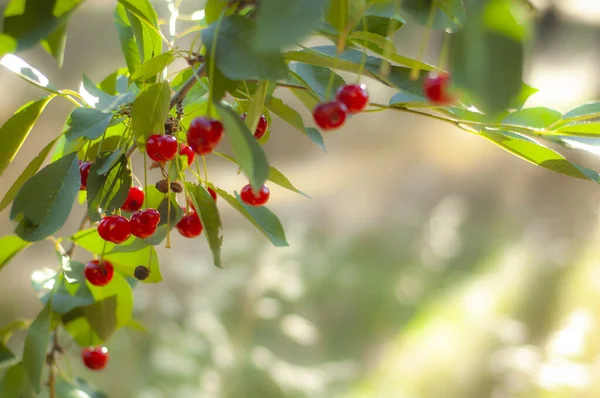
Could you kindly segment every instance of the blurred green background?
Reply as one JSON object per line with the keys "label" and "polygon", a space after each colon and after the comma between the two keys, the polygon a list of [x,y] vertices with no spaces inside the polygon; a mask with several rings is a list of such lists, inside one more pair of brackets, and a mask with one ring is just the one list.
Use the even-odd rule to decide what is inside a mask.
{"label": "blurred green background", "polygon": [[[72,345],[62,368],[90,380],[110,397],[158,398],[162,397],[243,398],[313,397],[386,398],[596,398],[600,396],[600,251],[599,193],[597,186],[529,165],[476,136],[427,119],[392,111],[362,114],[326,137],[327,154],[277,120],[273,121],[266,149],[270,161],[313,200],[273,187],[270,206],[286,227],[290,248],[275,248],[220,200],[218,204],[224,220],[224,270],[214,269],[204,239],[189,241],[175,235],[172,249],[159,249],[164,282],[158,285],[139,285],[135,291],[135,317],[146,331],[129,328],[118,332],[109,343],[111,360],[105,372],[92,373],[79,364],[79,351]],[[526,66],[526,82],[541,90],[529,100],[528,106],[549,106],[563,111],[599,95],[600,2],[580,0],[534,1],[540,8],[538,34]],[[71,22],[64,69],[59,71],[49,56],[38,50],[25,53],[24,58],[47,75],[59,87],[77,89],[83,72],[97,82],[122,64],[117,35],[111,28],[114,0],[89,0]],[[41,308],[28,279],[33,271],[57,266],[51,243],[40,243],[18,256],[0,275],[0,326],[19,317],[32,318]],[[70,108],[67,103],[52,102],[21,153],[0,180],[0,186],[7,189],[28,160],[61,130]],[[42,94],[5,70],[0,70],[0,121],[6,120],[20,104]],[[215,184],[232,192],[246,183],[231,166],[210,158],[210,176]],[[397,47],[415,56],[423,29],[407,25],[396,37]],[[600,169],[598,156],[576,151],[568,154],[591,168]],[[392,92],[367,81],[372,97],[386,102]],[[426,59],[436,63],[441,37],[434,35]],[[0,214],[0,234],[12,232],[7,210]],[[77,209],[63,235],[73,233],[82,210]],[[196,1],[183,1],[182,14],[192,14]],[[22,334],[10,342],[19,351]],[[166,12],[166,1],[156,1],[158,9]],[[84,262],[90,257],[80,250],[76,257]]]}

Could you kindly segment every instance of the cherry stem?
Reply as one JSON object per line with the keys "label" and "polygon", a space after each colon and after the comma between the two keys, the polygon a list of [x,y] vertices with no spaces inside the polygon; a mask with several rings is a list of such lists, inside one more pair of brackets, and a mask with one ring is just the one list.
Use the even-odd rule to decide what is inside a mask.
{"label": "cherry stem", "polygon": [[202,156],[203,165],[204,171],[204,175],[205,183],[209,182],[208,181],[208,169],[207,165],[206,158],[205,156]]}
{"label": "cherry stem", "polygon": [[170,176],[168,172],[167,174],[167,231],[166,242],[165,247],[170,249],[171,247],[170,234],[170,225],[171,219],[170,221],[171,209],[171,187]]}
{"label": "cherry stem", "polygon": [[[361,79],[363,75],[367,57],[367,49],[368,41],[365,36],[363,47],[363,52],[360,65],[359,72],[357,75],[357,78],[356,83],[359,84]],[[367,33],[368,31],[368,24],[366,16],[363,13],[362,20],[363,24],[363,28]]]}
{"label": "cherry stem", "polygon": [[49,368],[47,385],[49,389],[49,398],[57,398],[56,391],[56,364],[57,356],[62,352],[62,348],[59,344],[58,337],[58,328],[56,328],[53,333],[52,346],[50,351],[47,356],[47,363]]}
{"label": "cherry stem", "polygon": [[147,180],[147,157],[145,152],[144,151],[143,157],[144,177],[144,189],[143,187],[144,193],[144,207],[147,208],[148,204],[148,198],[147,185],[148,187]]}

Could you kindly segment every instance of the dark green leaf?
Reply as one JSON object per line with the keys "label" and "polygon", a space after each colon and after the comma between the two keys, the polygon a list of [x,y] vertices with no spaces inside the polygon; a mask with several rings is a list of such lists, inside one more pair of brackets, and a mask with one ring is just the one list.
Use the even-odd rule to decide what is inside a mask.
{"label": "dark green leaf", "polygon": [[560,112],[548,108],[540,107],[532,108],[522,109],[511,113],[502,120],[502,124],[510,124],[538,128],[546,128],[561,119],[562,115]]}
{"label": "dark green leaf", "polygon": [[104,241],[99,235],[96,228],[90,228],[76,233],[70,239],[80,247],[92,253],[100,255],[106,247],[104,258],[112,263],[118,272],[124,275],[128,275],[132,276],[136,267],[140,265],[146,265],[150,270],[150,276],[143,282],[148,283],[156,283],[161,281],[162,277],[159,266],[159,261],[158,256],[154,248],[149,246],[144,246],[138,250],[125,252],[117,249],[132,244],[137,238],[132,237],[127,241],[121,245],[116,245],[112,243]]}
{"label": "dark green leaf", "polygon": [[254,35],[252,42],[256,50],[268,52],[277,52],[282,48],[295,44],[306,36],[319,25],[324,12],[324,8],[325,0],[262,0],[260,4],[260,9],[257,14]]}
{"label": "dark green leaf", "polygon": [[116,26],[120,42],[122,52],[124,56],[127,67],[130,73],[132,73],[140,67],[141,63],[134,34],[125,9],[122,4],[117,4],[115,11],[115,26]]}
{"label": "dark green leaf", "polygon": [[315,143],[323,150],[325,150],[325,146],[322,135],[317,129],[305,127],[303,120],[296,110],[286,104],[280,99],[272,96],[267,104],[267,108],[296,129],[304,134]]}
{"label": "dark green leaf", "polygon": [[251,132],[255,131],[263,111],[264,106],[267,96],[268,85],[266,81],[262,81],[255,92],[250,101],[247,112],[247,115],[244,122],[245,124]]}
{"label": "dark green leaf", "polygon": [[524,56],[524,37],[518,38],[513,35],[507,34],[507,30],[520,30],[526,28],[515,20],[503,19],[505,25],[501,30],[495,25],[486,24],[487,7],[492,7],[494,12],[500,12],[501,8],[509,13],[510,3],[501,0],[496,2],[488,2],[482,11],[481,17],[475,13],[457,34],[452,35],[451,48],[451,60],[453,75],[453,81],[457,86],[466,90],[470,95],[470,99],[479,109],[494,116],[505,110],[513,104],[521,91]]}
{"label": "dark green leaf", "polygon": [[128,80],[127,76],[128,70],[127,68],[120,68],[107,76],[100,82],[99,87],[100,89],[110,95],[117,95],[126,92],[128,87]]}
{"label": "dark green leaf", "polygon": [[69,140],[73,140],[82,137],[93,139],[100,138],[106,130],[113,117],[112,113],[105,113],[92,108],[77,108],[72,111],[70,122],[70,127],[66,134],[66,138]]}
{"label": "dark green leaf", "polygon": [[502,148],[527,161],[540,166],[565,175],[591,181],[600,182],[600,176],[594,171],[570,162],[557,152],[531,139],[516,133],[503,132],[491,130],[483,130],[481,135]]}
{"label": "dark green leaf", "polygon": [[288,178],[277,169],[271,165],[268,180],[273,182],[278,185],[291,191],[295,192],[309,198],[311,198],[303,192],[299,190],[290,182]]}
{"label": "dark green leaf", "polygon": [[62,377],[58,377],[56,384],[56,392],[59,398],[107,398],[106,395],[98,391],[89,385],[85,380],[78,378],[74,382],[67,380]]}
{"label": "dark green leaf", "polygon": [[100,213],[112,214],[124,204],[132,184],[131,172],[128,167],[127,157],[122,154],[118,161],[106,175],[98,174],[99,168],[103,167],[106,158],[102,158],[93,164],[90,170],[87,183],[88,207],[88,215],[94,221],[100,221]]}
{"label": "dark green leaf", "polygon": [[283,247],[288,245],[283,228],[278,218],[269,210],[265,206],[257,207],[246,206],[237,198],[232,196],[226,192],[220,189],[215,187],[215,191],[226,201],[233,207],[243,215],[258,229],[277,247]]}
{"label": "dark green leaf", "polygon": [[26,371],[22,363],[17,363],[11,367],[5,372],[4,376],[0,382],[0,396],[4,398],[22,398],[24,390],[29,384]]}
{"label": "dark green leaf", "polygon": [[[321,101],[331,100],[335,95],[337,88],[343,85],[344,81],[340,76],[326,68],[302,63],[294,63],[290,65],[290,69],[295,73],[294,77],[300,81],[304,86],[308,88],[321,99]],[[330,77],[332,73],[334,73],[334,79],[329,94],[327,91],[329,84]]]}
{"label": "dark green leaf", "polygon": [[215,104],[216,108],[225,128],[225,133],[229,139],[233,152],[243,171],[248,178],[252,186],[257,190],[262,186],[267,179],[269,172],[269,165],[265,154],[253,135],[245,125],[238,114],[229,107],[219,104]]}
{"label": "dark green leaf", "polygon": [[83,272],[85,265],[78,263],[72,263],[75,269],[69,271],[71,277],[78,273],[77,277],[79,282],[69,282],[66,275],[59,274],[53,287],[52,292],[51,306],[53,311],[60,314],[64,314],[76,308],[88,306],[94,303],[95,299],[87,285]]}
{"label": "dark green leaf", "polygon": [[19,222],[16,232],[23,239],[27,241],[36,241],[44,239],[52,235],[62,227],[68,217],[80,187],[80,177],[78,161],[75,153],[68,155],[49,165],[41,170],[24,184],[16,195],[11,211],[10,218]]}
{"label": "dark green leaf", "polygon": [[28,247],[30,243],[23,240],[17,236],[5,236],[0,239],[0,270],[17,254],[24,249]]}
{"label": "dark green leaf", "polygon": [[370,4],[363,17],[359,22],[354,31],[364,31],[385,37],[392,35],[398,30],[403,27],[406,22],[399,14],[397,8],[398,8],[396,3],[386,3],[378,4]]}
{"label": "dark green leaf", "polygon": [[396,94],[390,99],[389,104],[390,106],[405,107],[425,107],[428,108],[436,106],[422,96],[414,94],[407,92],[401,91]]}
{"label": "dark green leaf", "polygon": [[46,354],[50,336],[50,332],[52,312],[50,306],[46,306],[37,316],[30,326],[25,341],[22,361],[27,375],[34,390],[38,393],[40,393],[42,372],[46,361]]}
{"label": "dark green leaf", "polygon": [[0,55],[10,52],[27,50],[32,48],[42,40],[48,38],[67,21],[72,11],[78,7],[83,0],[11,0],[4,10],[3,34],[0,38]]}
{"label": "dark green leaf", "polygon": [[0,341],[0,370],[14,365],[20,361],[4,343]]}
{"label": "dark green leaf", "polygon": [[8,165],[13,161],[37,120],[48,103],[54,96],[48,96],[39,100],[30,102],[24,105],[9,119],[0,128],[0,141],[2,144],[0,147],[0,176],[4,172]]}
{"label": "dark green leaf", "polygon": [[101,156],[100,158],[96,158],[97,167],[96,172],[99,175],[103,175],[109,172],[110,169],[120,160],[124,153],[123,148],[119,148],[107,156]]}
{"label": "dark green leaf", "polygon": [[138,67],[135,71],[131,76],[131,80],[138,81],[143,81],[154,78],[160,73],[169,65],[176,59],[172,51],[168,51],[151,58]]}
{"label": "dark green leaf", "polygon": [[132,129],[135,136],[138,147],[141,149],[145,148],[145,144],[147,139],[150,135],[164,132],[164,124],[167,118],[170,107],[170,99],[171,91],[168,82],[164,81],[162,82],[149,85],[145,87],[134,101],[131,114],[132,122]]}
{"label": "dark green leaf", "polygon": [[[287,74],[287,68],[283,58],[278,51],[272,52],[258,51],[254,49],[253,39],[255,31],[254,21],[236,15],[222,18],[216,40],[215,62],[218,69],[228,78],[234,80],[255,79],[262,80],[269,79],[273,80],[286,78]],[[202,40],[211,55],[213,40],[218,24],[218,21],[202,31]]]}
{"label": "dark green leaf", "polygon": [[221,248],[223,239],[221,233],[222,228],[220,216],[215,201],[204,187],[190,183],[185,183],[188,192],[192,201],[194,208],[199,216],[202,224],[204,233],[212,253],[214,265],[222,269],[221,260]]}

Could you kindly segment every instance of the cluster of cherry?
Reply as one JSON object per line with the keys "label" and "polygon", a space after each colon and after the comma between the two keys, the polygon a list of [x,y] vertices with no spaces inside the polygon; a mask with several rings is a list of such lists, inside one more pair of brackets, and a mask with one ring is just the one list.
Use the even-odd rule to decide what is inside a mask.
{"label": "cluster of cherry", "polygon": [[[156,162],[162,163],[174,159],[177,154],[187,157],[188,167],[193,164],[196,155],[204,156],[212,152],[222,139],[224,127],[220,121],[205,117],[198,117],[192,121],[187,132],[187,144],[178,144],[176,136],[170,135],[151,135],[146,142],[146,154]],[[144,192],[140,188],[132,187],[121,209],[127,212],[133,213],[129,219],[119,215],[106,216],[98,224],[98,234],[106,241],[118,244],[125,242],[131,235],[144,239],[153,235],[160,221],[160,213],[155,209],[140,210],[144,202]],[[356,114],[364,110],[369,103],[369,94],[364,84],[343,85],[337,92],[335,100],[317,105],[312,112],[316,123],[322,130],[331,130],[343,125],[348,114]],[[449,105],[455,100],[448,90],[450,75],[432,72],[425,78],[423,90],[425,95],[430,102],[440,105]],[[105,286],[113,279],[114,266],[108,260],[92,260],[85,266],[85,276],[88,282],[96,286]],[[175,226],[182,236],[192,238],[201,234],[203,229],[200,219],[192,206],[188,206],[187,213]],[[83,362],[89,369],[96,370],[104,368],[108,360],[108,349],[103,346],[83,348],[82,355]],[[261,206],[267,203],[270,194],[267,186],[263,185],[258,192],[254,191],[249,183],[240,190],[240,198],[246,204],[252,206]],[[81,190],[85,190],[92,162],[81,162],[80,166],[81,180]],[[267,132],[268,124],[266,117],[261,115],[254,135],[257,140]],[[150,271],[146,267],[138,266],[135,272],[136,279],[145,279]],[[212,188],[206,188],[216,202],[217,194]],[[247,114],[240,116],[245,120]]]}

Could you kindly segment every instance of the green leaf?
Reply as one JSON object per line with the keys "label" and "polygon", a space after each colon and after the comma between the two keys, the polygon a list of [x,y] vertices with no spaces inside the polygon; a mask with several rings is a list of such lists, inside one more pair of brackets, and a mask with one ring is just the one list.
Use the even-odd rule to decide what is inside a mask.
{"label": "green leaf", "polygon": [[10,218],[19,222],[16,232],[23,239],[30,242],[42,240],[56,233],[66,222],[80,187],[80,175],[77,157],[74,152],[45,167],[30,179],[21,187],[16,196],[10,214]]}
{"label": "green leaf", "polygon": [[96,162],[98,166],[96,171],[97,175],[103,175],[109,172],[112,167],[121,159],[125,152],[123,148],[119,148],[107,156],[101,156],[100,158],[96,158]]}
{"label": "green leaf", "polygon": [[557,134],[568,136],[595,137],[600,137],[600,122],[591,122],[583,123],[574,123],[562,125],[555,130]]}
{"label": "green leaf", "polygon": [[258,191],[267,179],[269,172],[269,165],[265,154],[253,135],[244,124],[238,114],[232,108],[219,104],[215,104],[218,113],[224,125],[225,133],[228,137],[236,159],[239,163],[242,170],[248,178],[252,186]]}
{"label": "green leaf", "polygon": [[223,11],[227,9],[229,0],[207,0],[205,7],[205,17],[206,23],[210,24],[217,21]]}
{"label": "green leaf", "polygon": [[67,35],[67,24],[68,23],[64,22],[56,29],[45,39],[41,43],[46,52],[55,58],[57,62],[59,68],[63,68],[62,67],[64,60],[64,53],[66,45]]}
{"label": "green leaf", "polygon": [[462,0],[445,0],[435,5],[433,1],[413,0],[404,0],[400,3],[401,7],[401,13],[409,20],[420,24],[424,26],[429,26],[429,19],[432,7],[440,7],[432,11],[435,13],[432,26],[433,29],[442,29],[452,31],[462,24],[466,17]]}
{"label": "green leaf", "polygon": [[347,40],[352,43],[366,48],[381,56],[399,64],[412,68],[416,68],[422,70],[434,70],[437,69],[433,66],[411,58],[398,54],[397,50],[392,41],[382,36],[368,32],[358,31],[353,33]]}
{"label": "green leaf", "polygon": [[145,144],[147,139],[150,135],[164,132],[164,124],[168,116],[170,105],[170,97],[171,91],[168,82],[165,81],[149,85],[143,89],[134,101],[131,114],[132,122],[132,128],[138,147],[141,149],[145,148]]}
{"label": "green leaf", "polygon": [[322,135],[317,129],[305,127],[303,120],[299,113],[280,99],[272,96],[267,104],[267,108],[286,122],[305,135],[315,143],[323,150],[325,150],[325,146]]}
{"label": "green leaf", "polygon": [[291,191],[295,192],[309,198],[311,198],[303,192],[299,190],[290,182],[288,178],[277,169],[271,165],[268,180],[273,182],[278,185]]}
{"label": "green leaf", "polygon": [[262,81],[252,97],[250,103],[244,123],[248,127],[249,131],[253,132],[256,130],[259,121],[262,114],[267,95],[268,84],[266,81]]}
{"label": "green leaf", "polygon": [[562,115],[560,112],[548,108],[540,107],[528,108],[519,110],[511,113],[502,120],[502,124],[511,124],[529,127],[540,128],[544,128],[548,127],[561,119]]}
{"label": "green leaf", "polygon": [[2,142],[0,149],[0,176],[14,159],[42,112],[48,103],[54,96],[48,96],[39,100],[30,102],[24,105],[9,119],[4,124],[0,129],[0,142]]}
{"label": "green leaf", "polygon": [[31,325],[29,321],[23,319],[19,319],[9,323],[5,325],[0,328],[0,343],[6,344],[14,332],[18,330],[25,329]]}
{"label": "green leaf", "polygon": [[11,0],[4,10],[3,36],[0,39],[0,55],[10,52],[18,52],[31,49],[42,40],[50,36],[67,21],[73,11],[81,4],[83,0],[56,0],[52,1],[44,0]]}
{"label": "green leaf", "polygon": [[399,15],[396,3],[388,4],[382,3],[384,4],[370,4],[363,17],[359,22],[354,31],[360,31],[369,32],[380,36],[387,37],[392,35],[405,25],[406,21]]}
{"label": "green leaf", "polygon": [[145,246],[136,251],[124,252],[117,250],[120,248],[133,243],[137,238],[132,237],[122,245],[116,245],[112,243],[104,241],[99,235],[96,228],[91,228],[85,230],[79,231],[70,238],[72,242],[76,243],[80,247],[90,252],[98,255],[102,254],[106,243],[106,249],[104,258],[112,263],[116,270],[122,274],[132,276],[136,267],[140,265],[146,265],[150,270],[150,276],[142,282],[146,283],[156,283],[161,282],[162,278],[159,266],[159,260],[155,249],[150,246]]}
{"label": "green leaf", "polygon": [[254,207],[248,206],[242,203],[238,196],[234,197],[227,193],[227,192],[215,187],[216,192],[235,209],[243,215],[273,243],[276,247],[284,247],[288,245],[283,228],[277,216],[265,207]]}
{"label": "green leaf", "polygon": [[600,117],[600,102],[592,102],[580,106],[573,109],[569,111],[563,115],[563,120],[567,121],[581,119],[589,118]]}
{"label": "green leaf", "polygon": [[90,170],[87,182],[88,204],[88,215],[92,221],[100,221],[100,213],[112,214],[123,205],[128,195],[132,183],[131,172],[128,167],[127,159],[125,155],[121,155],[118,162],[114,165],[106,175],[99,174],[99,169],[103,167],[103,163],[106,158],[102,158],[93,164]]}
{"label": "green leaf", "polygon": [[161,33],[158,24],[158,18],[157,14],[149,0],[119,0],[119,3],[125,7],[127,16],[134,35],[140,57],[140,61],[143,63],[157,55],[162,54],[162,41],[164,38]]}
{"label": "green leaf", "polygon": [[117,95],[126,92],[129,84],[127,76],[128,72],[128,68],[119,68],[107,76],[100,82],[99,87],[101,90],[110,95]]}
{"label": "green leaf", "polygon": [[[323,101],[333,98],[338,87],[342,86],[345,82],[340,76],[326,68],[302,63],[294,63],[290,65],[290,69],[295,73],[294,77],[300,81],[302,85],[308,88]],[[332,73],[333,73],[333,83],[331,87],[331,92],[327,93],[330,77]]]}
{"label": "green leaf", "polygon": [[[287,67],[281,54],[277,51],[269,52],[255,50],[253,39],[256,30],[254,21],[237,15],[233,15],[222,19],[216,40],[215,63],[217,68],[228,78],[234,80],[246,80],[250,79],[269,80],[284,79],[287,75]],[[202,41],[207,48],[211,49],[216,30],[219,22],[211,25],[202,31]]]}
{"label": "green leaf", "polygon": [[221,248],[223,239],[221,233],[222,228],[220,215],[217,207],[215,201],[204,187],[190,183],[185,183],[188,192],[192,201],[194,208],[199,216],[202,224],[204,233],[212,253],[214,265],[222,269],[221,258]]}
{"label": "green leaf", "polygon": [[257,51],[274,52],[279,51],[281,48],[293,45],[311,33],[319,24],[324,13],[324,6],[325,0],[262,0],[260,6],[260,11],[257,15],[252,43]]}
{"label": "green leaf", "polygon": [[357,24],[359,20],[362,16],[366,8],[366,0],[328,0],[329,6],[325,20],[339,32],[343,32]]}
{"label": "green leaf", "polygon": [[93,345],[105,342],[117,329],[125,326],[131,321],[133,308],[133,296],[131,286],[121,274],[116,271],[110,283],[103,287],[99,287],[88,284],[96,301],[92,304],[84,307],[79,307],[63,315],[62,319],[66,329],[73,337],[79,346]]}
{"label": "green leaf", "polygon": [[96,390],[88,384],[85,380],[78,378],[75,379],[75,382],[69,381],[59,375],[56,385],[56,392],[58,397],[65,398],[107,398],[106,395]]}
{"label": "green leaf", "polygon": [[5,236],[0,239],[0,270],[16,255],[21,251],[26,248],[31,244],[25,241],[20,238],[16,236]]}
{"label": "green leaf", "polygon": [[111,113],[105,113],[92,108],[75,108],[71,114],[70,127],[66,134],[66,138],[69,140],[73,140],[82,137],[90,139],[96,139],[101,137],[109,126],[113,116]]}
{"label": "green leaf", "polygon": [[17,363],[11,367],[5,372],[4,376],[0,382],[0,396],[4,398],[22,398],[24,390],[29,384],[26,371],[22,363]]}
{"label": "green leaf", "polygon": [[596,182],[600,182],[600,176],[594,171],[570,162],[557,152],[525,136],[515,133],[495,131],[496,130],[483,130],[480,134],[487,139],[500,147],[529,162],[562,174],[586,180],[591,180]]}
{"label": "green leaf", "polygon": [[37,316],[30,326],[25,341],[22,362],[30,382],[36,393],[40,393],[42,372],[46,361],[47,348],[49,343],[52,314],[50,306],[46,306]]}
{"label": "green leaf", "polygon": [[7,54],[0,59],[0,64],[24,80],[33,85],[51,93],[58,94],[60,93],[54,85],[50,83],[47,77],[38,70],[16,55],[11,54]]}
{"label": "green leaf", "polygon": [[127,12],[122,4],[117,4],[115,11],[115,24],[118,33],[121,49],[128,69],[131,74],[141,66],[140,56],[137,49],[136,40],[131,25],[127,16]]}
{"label": "green leaf", "polygon": [[389,101],[389,106],[404,107],[411,107],[409,108],[418,107],[423,107],[427,108],[436,107],[432,103],[425,98],[421,96],[407,92],[402,91],[395,94]]}
{"label": "green leaf", "polygon": [[499,2],[494,1],[486,3],[481,18],[475,13],[457,34],[452,35],[451,48],[451,62],[453,74],[453,82],[471,95],[471,100],[479,109],[494,116],[509,108],[521,92],[524,56],[524,39],[518,40],[512,35],[507,35],[506,30],[517,29],[525,29],[524,25],[519,24],[516,20],[504,20],[505,28],[498,30],[496,26],[486,25],[486,7],[493,7],[495,12],[499,12],[500,8],[508,9],[510,4],[502,1],[503,5],[498,6]]}
{"label": "green leaf", "polygon": [[70,279],[74,282],[69,282],[68,277],[64,274],[59,274],[56,279],[52,292],[51,306],[53,311],[59,314],[64,314],[69,312],[76,308],[88,306],[94,303],[95,299],[87,285],[85,276],[83,274],[85,265],[78,263],[71,263],[72,269],[69,270],[70,277],[75,277],[78,279]]}
{"label": "green leaf", "polygon": [[158,27],[158,17],[156,12],[149,0],[118,0],[119,3],[124,6],[127,10],[135,15],[149,25],[154,27]]}
{"label": "green leaf", "polygon": [[131,76],[131,80],[136,81],[143,81],[151,79],[156,77],[160,73],[169,65],[176,59],[172,51],[169,51],[158,55],[148,60],[135,70],[135,71]]}
{"label": "green leaf", "polygon": [[80,93],[88,105],[91,107],[104,112],[108,112],[116,110],[123,105],[130,103],[134,99],[135,95],[133,91],[128,91],[119,95],[110,95],[99,88],[88,78],[84,74],[79,90]]}

